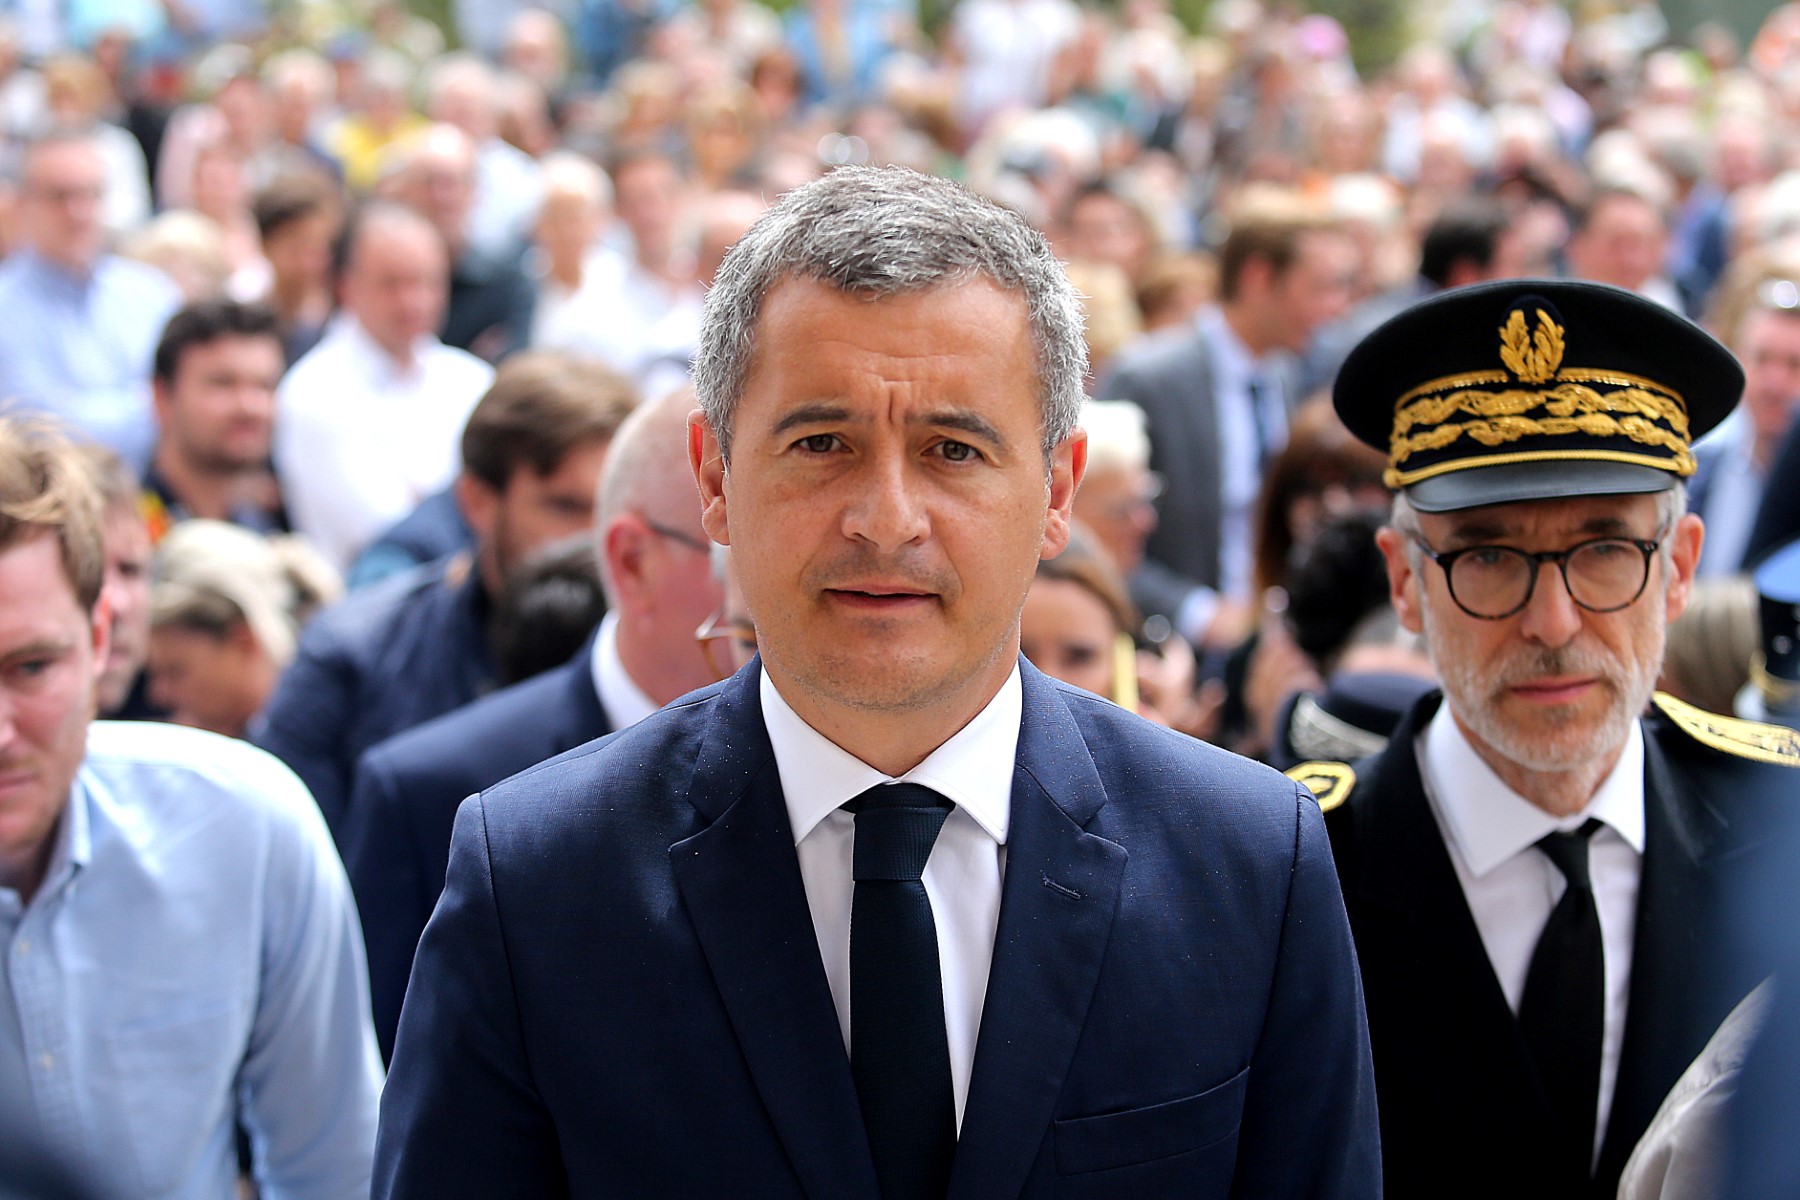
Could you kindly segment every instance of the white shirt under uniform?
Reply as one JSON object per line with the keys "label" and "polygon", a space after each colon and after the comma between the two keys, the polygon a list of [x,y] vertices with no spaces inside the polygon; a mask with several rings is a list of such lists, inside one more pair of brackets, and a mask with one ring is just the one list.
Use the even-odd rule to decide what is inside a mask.
{"label": "white shirt under uniform", "polygon": [[1016,665],[998,693],[968,724],[908,773],[895,778],[867,765],[814,730],[789,707],[764,671],[760,683],[763,717],[776,760],[812,920],[847,1050],[850,1045],[850,922],[853,887],[854,816],[840,807],[874,785],[902,781],[926,786],[955,803],[935,843],[923,874],[937,935],[957,1128],[963,1117],[997,929],[1013,774],[1022,714],[1021,678]]}
{"label": "white shirt under uniform", "polygon": [[1603,940],[1605,991],[1604,1026],[1595,1138],[1596,1157],[1603,1140],[1618,1075],[1629,994],[1635,921],[1645,835],[1644,796],[1645,747],[1639,723],[1633,722],[1618,761],[1583,811],[1558,820],[1510,789],[1477,754],[1451,716],[1445,702],[1416,744],[1423,785],[1496,978],[1514,1015],[1518,1013],[1537,940],[1567,885],[1562,873],[1534,843],[1553,831],[1574,831],[1590,818],[1603,822],[1589,843],[1590,873]]}

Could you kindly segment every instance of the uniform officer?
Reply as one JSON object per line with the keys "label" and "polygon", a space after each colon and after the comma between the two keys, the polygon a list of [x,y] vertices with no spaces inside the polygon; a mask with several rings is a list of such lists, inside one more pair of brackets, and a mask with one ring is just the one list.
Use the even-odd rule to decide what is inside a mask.
{"label": "uniform officer", "polygon": [[1800,787],[1800,740],[1793,732],[1707,714],[1655,691],[1667,627],[1687,603],[1704,536],[1700,520],[1685,510],[1692,442],[1730,412],[1744,379],[1730,353],[1688,321],[1619,288],[1570,281],[1514,280],[1445,292],[1389,320],[1352,351],[1334,387],[1337,411],[1358,437],[1388,454],[1394,510],[1378,538],[1400,622],[1425,637],[1443,687],[1420,700],[1383,751],[1355,765],[1313,763],[1294,768],[1322,797],[1357,944],[1372,1029],[1387,1196],[1611,1197],[1626,1158],[1671,1085],[1761,973],[1748,963],[1713,963],[1707,933],[1722,878],[1765,838],[1770,810]]}

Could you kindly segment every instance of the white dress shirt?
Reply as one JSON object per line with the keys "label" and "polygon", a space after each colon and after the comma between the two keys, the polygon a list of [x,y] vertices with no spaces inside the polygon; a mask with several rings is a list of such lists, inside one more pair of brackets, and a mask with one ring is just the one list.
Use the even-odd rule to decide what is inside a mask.
{"label": "white dress shirt", "polygon": [[322,340],[293,366],[278,387],[273,456],[292,524],[342,571],[368,542],[406,515],[427,496],[448,486],[460,469],[460,439],[469,414],[492,382],[493,368],[472,355],[427,337],[419,339],[410,369],[403,369],[350,315],[342,314],[333,321]]}
{"label": "white dress shirt", "polygon": [[933,847],[922,877],[936,927],[957,1127],[961,1127],[997,928],[1013,773],[1022,712],[1022,687],[1016,666],[995,696],[966,726],[905,775],[895,778],[867,765],[814,730],[787,705],[765,671],[759,683],[764,722],[773,747],[814,928],[847,1050],[850,1045],[850,938],[854,817],[840,807],[871,787],[900,780],[928,787],[955,803]]}
{"label": "white dress shirt", "polygon": [[1639,723],[1633,722],[1618,761],[1582,812],[1556,819],[1509,788],[1477,754],[1451,716],[1446,702],[1415,745],[1424,787],[1497,980],[1515,1016],[1522,1000],[1532,955],[1543,928],[1567,885],[1560,871],[1534,843],[1553,831],[1573,831],[1591,817],[1603,823],[1589,841],[1590,873],[1603,938],[1605,990],[1604,1026],[1594,1154],[1603,1141],[1617,1078],[1624,1033],[1644,838],[1644,744]]}
{"label": "white dress shirt", "polygon": [[631,676],[622,661],[618,647],[618,631],[619,619],[616,612],[608,612],[603,619],[596,637],[590,661],[590,666],[597,696],[611,728],[616,731],[626,729],[656,712],[660,706],[646,694]]}

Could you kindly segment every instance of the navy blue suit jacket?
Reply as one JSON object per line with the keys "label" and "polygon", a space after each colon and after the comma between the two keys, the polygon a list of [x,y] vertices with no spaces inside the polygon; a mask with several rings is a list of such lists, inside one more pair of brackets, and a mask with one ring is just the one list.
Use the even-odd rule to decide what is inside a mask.
{"label": "navy blue suit jacket", "polygon": [[488,600],[467,555],[458,555],[416,568],[349,596],[317,616],[302,634],[295,660],[288,666],[252,730],[251,740],[283,760],[308,786],[336,837],[340,840],[357,758],[375,743],[466,704],[494,686],[495,674],[487,633]]}
{"label": "navy blue suit jacket", "polygon": [[516,773],[611,732],[611,727],[595,689],[591,665],[593,637],[569,663],[492,694],[376,745],[360,757],[341,841],[364,932],[377,1037],[384,1059],[389,1057],[418,940],[443,888],[456,809],[464,799]]}
{"label": "navy blue suit jacket", "polygon": [[[538,767],[466,802],[458,815],[445,892],[420,945],[383,1103],[374,1192],[378,1200],[457,1197],[742,1196],[872,1200],[878,1193],[848,1061],[810,917],[752,666],[609,739]],[[1377,1197],[1379,1149],[1367,1034],[1353,949],[1317,803],[1275,772],[1153,725],[1023,665],[1023,706],[998,933],[949,1197]]]}

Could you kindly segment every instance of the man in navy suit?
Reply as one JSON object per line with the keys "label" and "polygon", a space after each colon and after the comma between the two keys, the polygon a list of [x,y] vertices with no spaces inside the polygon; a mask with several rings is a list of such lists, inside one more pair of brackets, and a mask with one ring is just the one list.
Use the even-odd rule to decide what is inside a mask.
{"label": "man in navy suit", "polygon": [[1075,423],[1086,362],[1075,296],[1043,239],[1016,217],[946,182],[900,170],[845,169],[786,195],[731,252],[710,293],[689,442],[707,532],[731,552],[763,656],[723,684],[696,693],[605,742],[575,751],[473,798],[458,813],[445,890],[419,947],[385,1097],[375,1197],[678,1195],[855,1197],[1140,1196],[1375,1197],[1379,1191],[1375,1102],[1355,960],[1317,804],[1272,771],[1148,724],[1097,697],[1053,683],[1018,659],[1018,616],[1038,558],[1062,550],[1086,449]]}
{"label": "man in navy suit", "polygon": [[662,705],[715,679],[693,633],[720,601],[683,445],[692,394],[684,391],[638,408],[621,426],[608,451],[598,496],[596,538],[609,616],[570,662],[386,740],[359,759],[342,843],[369,949],[376,1029],[383,1056],[389,1057],[417,941],[443,887],[454,816],[463,798],[544,760],[642,719]]}

